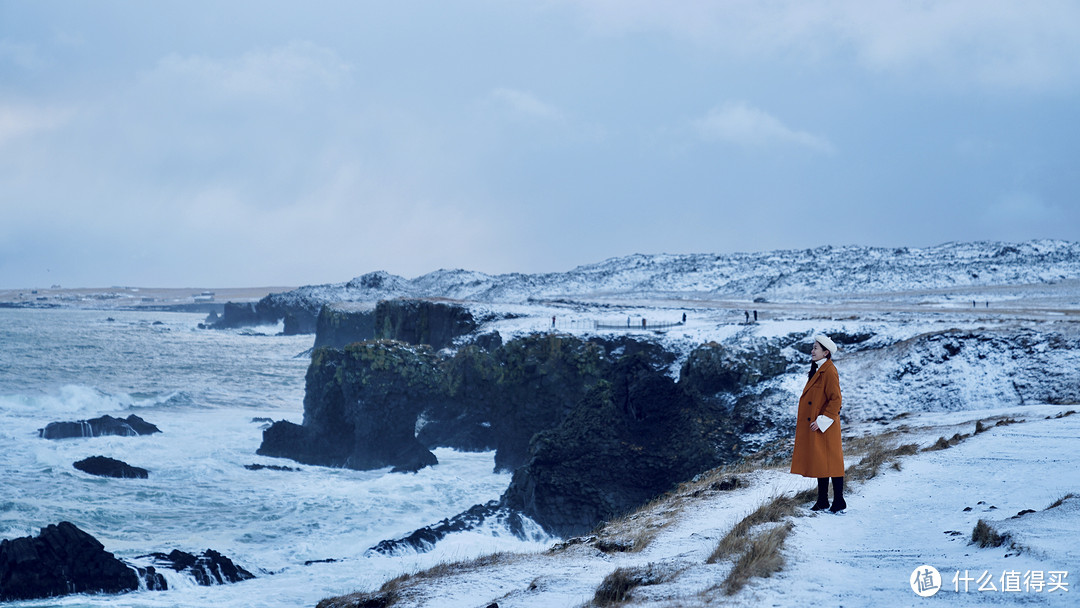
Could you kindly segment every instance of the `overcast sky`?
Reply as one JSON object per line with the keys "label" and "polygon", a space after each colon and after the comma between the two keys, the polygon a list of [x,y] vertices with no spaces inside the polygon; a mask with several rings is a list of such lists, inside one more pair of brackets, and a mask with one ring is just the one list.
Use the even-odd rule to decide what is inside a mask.
{"label": "overcast sky", "polygon": [[1080,4],[1071,0],[912,2],[821,1],[590,0],[79,2],[0,0],[0,287],[205,286],[283,286],[344,281],[376,269],[412,277],[443,267],[494,273],[559,271],[625,254],[754,251],[835,245],[930,246],[949,241],[1080,238]]}

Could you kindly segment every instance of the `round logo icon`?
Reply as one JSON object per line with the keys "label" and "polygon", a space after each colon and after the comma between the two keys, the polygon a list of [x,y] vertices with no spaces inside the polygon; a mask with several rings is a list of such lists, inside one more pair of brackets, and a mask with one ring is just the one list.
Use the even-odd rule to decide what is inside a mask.
{"label": "round logo icon", "polygon": [[930,597],[937,593],[941,587],[941,577],[938,571],[933,566],[927,565],[923,565],[916,568],[912,573],[909,580],[910,585],[913,591],[921,597]]}

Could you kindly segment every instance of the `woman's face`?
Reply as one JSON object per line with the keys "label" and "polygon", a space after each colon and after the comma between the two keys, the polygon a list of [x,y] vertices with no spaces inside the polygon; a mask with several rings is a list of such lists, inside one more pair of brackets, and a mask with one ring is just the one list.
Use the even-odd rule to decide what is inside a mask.
{"label": "woman's face", "polygon": [[824,358],[828,352],[825,348],[822,347],[819,343],[815,341],[812,348],[811,353],[811,358],[812,362],[816,362]]}

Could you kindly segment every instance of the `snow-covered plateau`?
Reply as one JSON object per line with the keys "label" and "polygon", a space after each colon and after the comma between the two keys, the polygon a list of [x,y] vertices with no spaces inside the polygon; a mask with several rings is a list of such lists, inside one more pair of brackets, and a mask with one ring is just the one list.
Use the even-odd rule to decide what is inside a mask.
{"label": "snow-covered plateau", "polygon": [[[844,338],[836,360],[844,396],[842,420],[848,470],[847,511],[838,515],[808,511],[812,498],[749,530],[752,539],[785,525],[791,530],[773,552],[781,563],[765,575],[751,576],[729,594],[725,588],[740,554],[710,560],[723,538],[761,507],[812,489],[815,482],[786,472],[791,444],[782,427],[761,434],[759,456],[703,475],[620,520],[604,524],[587,537],[552,543],[536,552],[487,554],[475,537],[445,538],[438,552],[455,557],[431,569],[403,570],[401,579],[322,602],[321,606],[348,606],[386,599],[395,606],[528,607],[612,605],[653,606],[905,606],[943,599],[953,605],[1075,605],[1080,555],[1076,539],[1080,526],[1080,253],[1076,244],[1041,241],[1018,245],[986,244],[947,245],[931,250],[872,250],[845,248],[749,255],[754,264],[800,269],[762,280],[751,267],[732,263],[724,287],[684,275],[702,271],[704,256],[641,256],[639,272],[627,270],[629,258],[574,270],[599,280],[566,283],[558,290],[502,290],[474,275],[484,294],[513,293],[514,297],[469,302],[472,308],[494,313],[478,332],[497,331],[505,338],[541,330],[588,336],[628,333],[681,354],[669,372],[677,377],[682,360],[698,345],[712,340],[739,350],[779,345],[789,371],[746,390],[757,395],[762,419],[791,420],[808,364],[802,349],[817,332]],[[980,520],[1002,543],[982,547],[973,540]],[[872,270],[860,274],[853,258]],[[864,470],[881,460],[872,477]]]}

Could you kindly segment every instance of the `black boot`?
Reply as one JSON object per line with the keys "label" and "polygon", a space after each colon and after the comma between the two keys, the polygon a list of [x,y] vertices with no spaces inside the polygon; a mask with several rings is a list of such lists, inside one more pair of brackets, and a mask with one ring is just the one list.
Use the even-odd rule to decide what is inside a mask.
{"label": "black boot", "polygon": [[830,511],[836,513],[846,509],[846,502],[843,496],[843,489],[844,477],[832,477],[833,491],[833,502]]}
{"label": "black boot", "polygon": [[829,508],[828,493],[829,478],[817,478],[818,486],[818,495],[816,503],[811,508],[812,511],[817,511]]}

